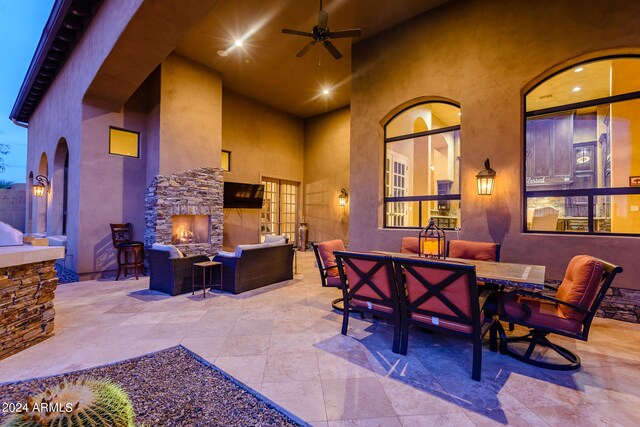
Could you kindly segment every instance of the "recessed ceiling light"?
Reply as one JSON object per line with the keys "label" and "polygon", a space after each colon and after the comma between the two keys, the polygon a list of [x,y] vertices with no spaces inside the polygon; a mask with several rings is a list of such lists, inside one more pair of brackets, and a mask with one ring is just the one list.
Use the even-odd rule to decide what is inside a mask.
{"label": "recessed ceiling light", "polygon": [[236,40],[234,43],[234,44],[236,47],[240,47],[243,46],[243,41],[241,40]]}
{"label": "recessed ceiling light", "polygon": [[581,89],[581,87],[577,86],[573,88],[572,91],[575,92],[579,92]]}
{"label": "recessed ceiling light", "polygon": [[330,93],[329,89],[325,89],[321,92],[325,95],[328,95]]}
{"label": "recessed ceiling light", "polygon": [[217,53],[219,56],[224,57],[228,56],[228,51],[226,50],[218,50]]}
{"label": "recessed ceiling light", "polygon": [[574,68],[574,72],[580,72],[584,70],[584,68],[583,67],[579,67],[575,69]]}

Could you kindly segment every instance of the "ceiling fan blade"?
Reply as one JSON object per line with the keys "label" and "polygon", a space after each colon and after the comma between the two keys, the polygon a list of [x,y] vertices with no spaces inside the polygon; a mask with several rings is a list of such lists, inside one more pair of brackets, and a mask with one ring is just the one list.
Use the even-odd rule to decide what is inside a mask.
{"label": "ceiling fan blade", "polygon": [[324,46],[331,54],[336,60],[342,58],[342,55],[337,49],[330,41],[326,40],[323,43]]}
{"label": "ceiling fan blade", "polygon": [[318,25],[317,25],[319,29],[327,29],[328,25],[328,12],[324,10],[320,9],[318,15]]}
{"label": "ceiling fan blade", "polygon": [[296,55],[296,57],[301,57],[305,55],[317,42],[318,41],[314,40],[308,44],[301,49]]}
{"label": "ceiling fan blade", "polygon": [[285,34],[298,35],[298,36],[311,37],[313,38],[315,36],[311,33],[310,33],[302,31],[290,29],[282,29],[281,32]]}
{"label": "ceiling fan blade", "polygon": [[332,32],[328,34],[329,39],[330,38],[342,38],[353,37],[357,37],[361,36],[362,32],[360,29],[347,29],[349,30],[344,30]]}

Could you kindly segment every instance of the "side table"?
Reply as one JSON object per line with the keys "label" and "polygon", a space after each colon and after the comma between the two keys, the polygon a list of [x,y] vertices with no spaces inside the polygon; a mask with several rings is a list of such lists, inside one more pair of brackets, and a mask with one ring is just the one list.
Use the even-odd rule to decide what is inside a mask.
{"label": "side table", "polygon": [[196,267],[202,268],[202,282],[203,298],[206,298],[206,273],[209,269],[209,286],[210,290],[213,290],[212,280],[213,274],[213,269],[218,266],[219,270],[219,276],[220,280],[219,287],[221,294],[222,292],[222,276],[223,278],[222,269],[222,263],[213,261],[202,262],[194,263],[192,267],[192,295],[196,294],[195,293],[195,277]]}

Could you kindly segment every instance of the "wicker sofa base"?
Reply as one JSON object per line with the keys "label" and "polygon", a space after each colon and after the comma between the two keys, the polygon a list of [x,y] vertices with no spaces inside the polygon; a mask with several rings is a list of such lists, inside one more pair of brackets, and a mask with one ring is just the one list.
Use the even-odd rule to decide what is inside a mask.
{"label": "wicker sofa base", "polygon": [[223,263],[223,291],[237,294],[293,278],[293,244],[286,244],[263,248],[245,249],[240,256],[231,257],[218,255],[213,260]]}

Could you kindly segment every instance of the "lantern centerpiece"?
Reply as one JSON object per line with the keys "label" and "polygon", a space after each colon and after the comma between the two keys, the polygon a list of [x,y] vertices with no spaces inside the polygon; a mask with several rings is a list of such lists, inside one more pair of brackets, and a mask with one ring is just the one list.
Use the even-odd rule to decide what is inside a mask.
{"label": "lantern centerpiece", "polygon": [[435,224],[433,218],[431,218],[426,228],[420,231],[418,245],[419,243],[419,257],[439,258],[445,258],[445,251],[446,239],[444,231]]}

